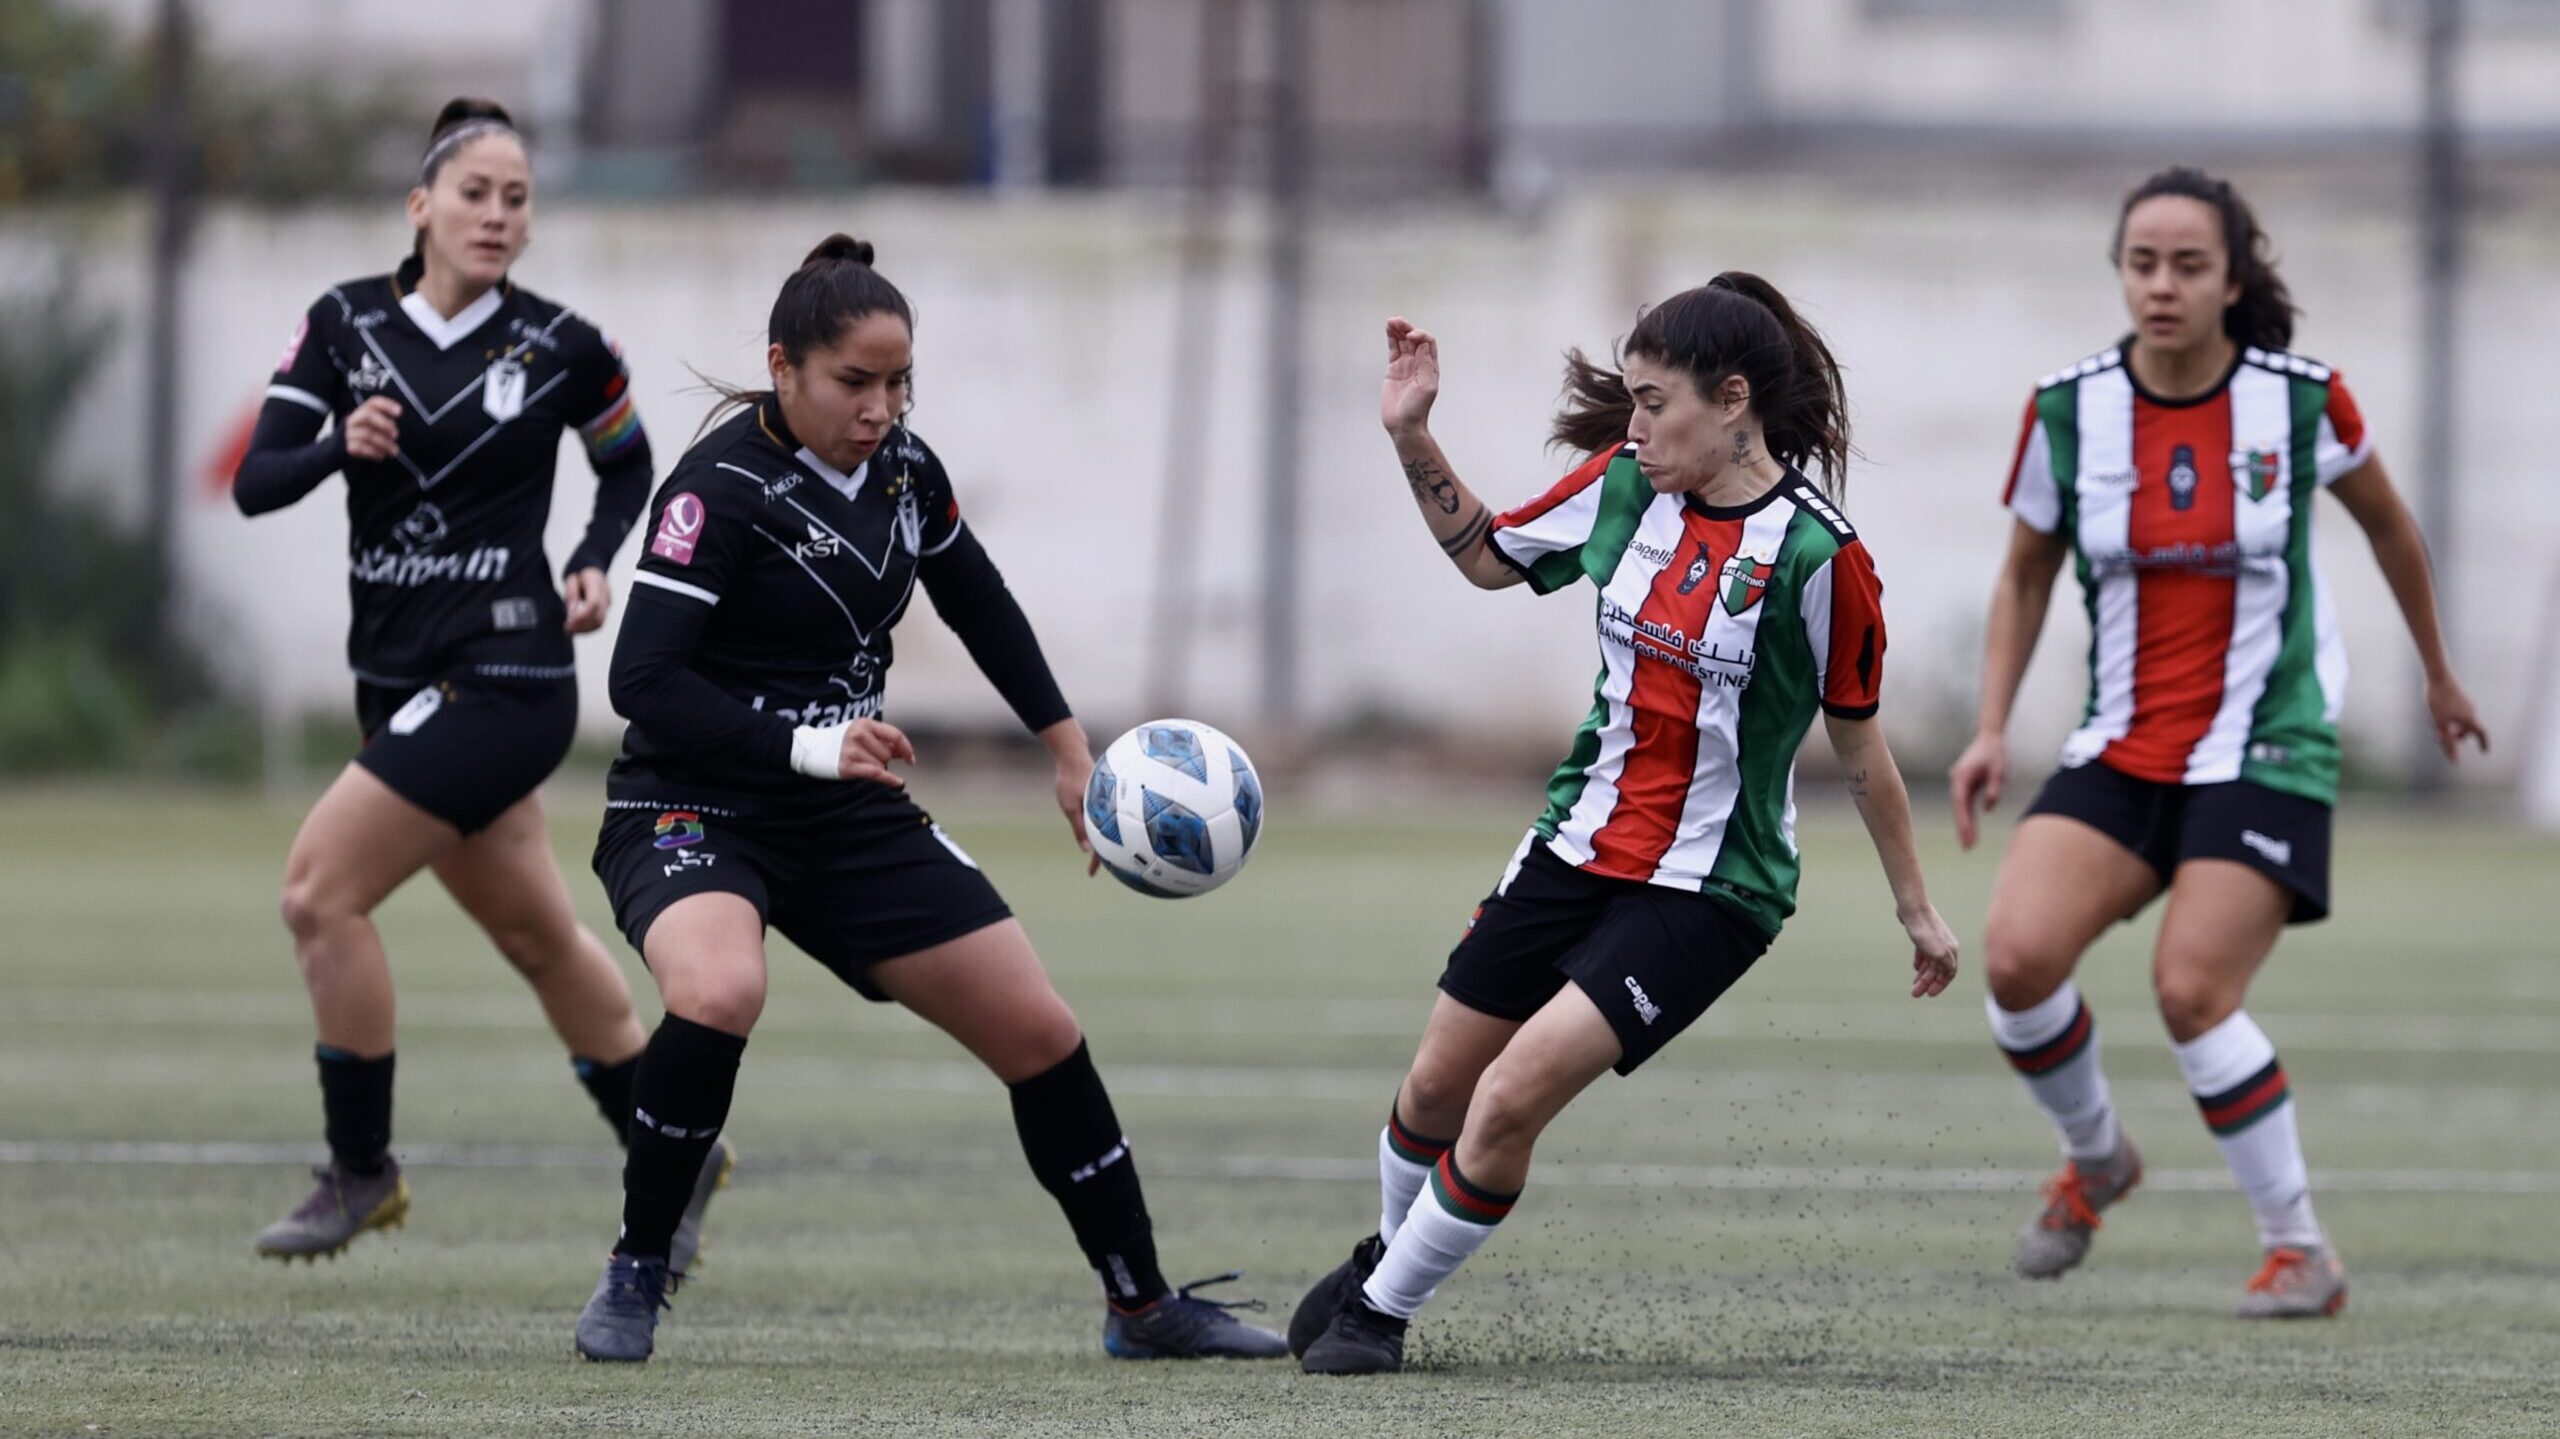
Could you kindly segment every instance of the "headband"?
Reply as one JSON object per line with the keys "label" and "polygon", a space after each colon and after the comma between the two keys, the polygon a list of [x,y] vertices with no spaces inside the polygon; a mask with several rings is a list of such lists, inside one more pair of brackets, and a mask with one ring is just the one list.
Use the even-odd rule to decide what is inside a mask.
{"label": "headband", "polygon": [[516,134],[514,127],[506,121],[490,117],[483,117],[468,121],[449,130],[431,146],[421,161],[420,185],[429,185],[437,168],[463,145],[472,140],[491,134]]}

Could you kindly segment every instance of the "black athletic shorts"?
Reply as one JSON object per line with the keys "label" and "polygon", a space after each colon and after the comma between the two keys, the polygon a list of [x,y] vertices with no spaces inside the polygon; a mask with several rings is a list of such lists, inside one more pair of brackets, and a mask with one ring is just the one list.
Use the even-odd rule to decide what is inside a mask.
{"label": "black athletic shorts", "polygon": [[843,799],[788,817],[739,818],[710,808],[614,801],[607,811],[594,859],[620,928],[634,949],[643,951],[649,926],[673,903],[699,893],[736,894],[754,904],[761,918],[870,1001],[888,999],[867,978],[869,966],[947,942],[1010,917],[1010,910],[975,862],[900,790],[869,784],[848,784]]}
{"label": "black athletic shorts", "polygon": [[2096,762],[2056,771],[2025,813],[2063,815],[2096,828],[2151,866],[2167,889],[2179,865],[2189,860],[2214,859],[2238,862],[2263,873],[2294,897],[2290,924],[2314,923],[2328,916],[2332,812],[2330,805],[2246,781],[2188,785],[2138,779]]}
{"label": "black athletic shorts", "polygon": [[1767,949],[1771,940],[1733,908],[1709,896],[1638,882],[1592,875],[1555,856],[1544,838],[1532,832],[1501,883],[1478,909],[1466,933],[1450,955],[1438,987],[1465,1006],[1498,1018],[1525,1022],[1571,981],[1589,995],[1618,1036],[1623,1051],[1615,1072],[1629,1074],[1703,1014]]}
{"label": "black athletic shorts", "polygon": [[520,683],[458,678],[409,689],[357,682],[356,709],[365,742],[355,761],[402,797],[468,836],[487,828],[552,774],[569,752],[577,721],[578,697],[574,680]]}

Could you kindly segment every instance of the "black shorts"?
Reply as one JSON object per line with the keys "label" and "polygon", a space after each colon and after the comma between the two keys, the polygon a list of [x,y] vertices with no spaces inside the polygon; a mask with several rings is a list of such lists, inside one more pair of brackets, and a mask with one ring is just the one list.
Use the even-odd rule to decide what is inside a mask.
{"label": "black shorts", "polygon": [[502,683],[456,677],[411,690],[357,682],[356,709],[365,744],[355,761],[402,797],[468,836],[485,829],[548,778],[568,754],[577,723],[578,697],[575,682]]}
{"label": "black shorts", "polygon": [[1629,1074],[1697,1019],[1766,951],[1771,940],[1729,905],[1706,895],[1586,873],[1556,856],[1543,837],[1532,833],[1496,890],[1483,902],[1449,959],[1438,987],[1464,1005],[1501,1019],[1525,1022],[1571,981],[1587,993],[1610,1023],[1623,1048],[1615,1072]]}
{"label": "black shorts", "polygon": [[2094,827],[2147,863],[2167,889],[2180,863],[2200,859],[2232,860],[2263,873],[2294,897],[2290,924],[2316,923],[2329,915],[2332,808],[2327,804],[2246,781],[2193,785],[2143,780],[2094,762],[2057,771],[2025,813],[2061,815]]}
{"label": "black shorts", "polygon": [[676,901],[708,891],[735,894],[754,904],[761,918],[870,1001],[887,999],[867,978],[869,966],[947,942],[1010,917],[1010,910],[977,866],[929,817],[900,791],[865,784],[838,803],[787,818],[738,818],[710,808],[613,801],[603,824],[593,862],[623,933],[637,951],[655,919]]}

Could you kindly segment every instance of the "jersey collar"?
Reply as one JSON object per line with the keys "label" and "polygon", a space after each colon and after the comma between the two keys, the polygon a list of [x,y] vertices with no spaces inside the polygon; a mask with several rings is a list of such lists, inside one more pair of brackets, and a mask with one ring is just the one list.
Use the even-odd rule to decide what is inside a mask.
{"label": "jersey collar", "polygon": [[1693,492],[1684,492],[1681,497],[1685,508],[1707,519],[1722,521],[1744,519],[1756,514],[1778,499],[1780,495],[1794,486],[1808,483],[1803,475],[1793,465],[1784,465],[1785,474],[1760,495],[1739,505],[1718,506],[1706,504]]}
{"label": "jersey collar", "polygon": [[512,285],[504,278],[448,320],[418,293],[417,286],[424,270],[420,257],[412,255],[394,272],[393,289],[402,310],[416,328],[440,350],[448,350],[483,326],[501,308]]}

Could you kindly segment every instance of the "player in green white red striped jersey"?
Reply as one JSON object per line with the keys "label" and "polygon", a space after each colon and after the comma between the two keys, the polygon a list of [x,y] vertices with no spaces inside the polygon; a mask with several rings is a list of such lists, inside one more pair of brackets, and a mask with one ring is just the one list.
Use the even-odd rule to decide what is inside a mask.
{"label": "player in green white red striped jersey", "polygon": [[2266,1035],[2242,1009],[2247,985],[2286,925],[2325,918],[2346,656],[2310,540],[2316,497],[2330,491],[2366,532],[2426,666],[2426,701],[2448,760],[2465,736],[2488,742],[2443,650],[2423,541],[2378,459],[2355,401],[2334,369],[2288,352],[2295,310],[2251,211],[2225,181],[2174,168],[2139,185],[2120,211],[2115,255],[2134,334],[2044,380],[2027,406],[2005,491],[2016,522],[1988,628],[1979,732],[1951,773],[1960,842],[1975,843],[1977,805],[1995,804],[2006,781],[2005,725],[2063,561],[2074,562],[2089,628],[2089,702],[2055,773],[2013,833],[1995,887],[1984,943],[1995,1039],[2061,1131],[2066,1162],[2019,1241],[2015,1267],[2027,1277],[2055,1277],[2081,1261],[2104,1209],[2139,1181],[2140,1156],[2116,1123],[2091,1018],[2070,977],[2090,942],[2165,891],[2172,896],[2153,959],[2158,1003],[2188,1084],[2256,1215],[2265,1258],[2238,1311],[2246,1318],[2336,1313],[2345,1300],[2344,1270],[2313,1212],[2285,1074]]}
{"label": "player in green white red striped jersey", "polygon": [[1427,523],[1461,573],[1487,590],[1526,582],[1541,595],[1589,580],[1602,662],[1591,711],[1549,784],[1549,802],[1450,957],[1417,1055],[1380,1137],[1380,1229],[1302,1300],[1289,1339],[1309,1373],[1369,1373],[1399,1368],[1405,1325],[1518,1199],[1538,1133],[1603,1071],[1631,1072],[1704,1012],[1764,952],[1795,905],[1793,758],[1820,712],[1883,862],[1912,951],[1914,997],[1942,993],[1956,969],[1957,941],[1929,902],[1913,846],[1907,797],[1876,718],[1886,643],[1873,560],[1837,505],[1849,444],[1838,371],[1826,344],[1764,279],[1731,271],[1647,311],[1624,345],[1624,375],[1570,356],[1573,398],[1553,437],[1590,457],[1542,496],[1497,516],[1458,481],[1426,421],[1438,388],[1437,341],[1400,318],[1392,321],[1381,413]]}

